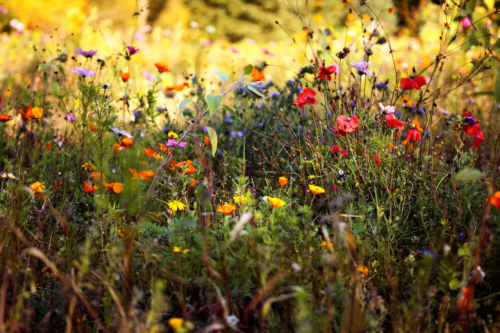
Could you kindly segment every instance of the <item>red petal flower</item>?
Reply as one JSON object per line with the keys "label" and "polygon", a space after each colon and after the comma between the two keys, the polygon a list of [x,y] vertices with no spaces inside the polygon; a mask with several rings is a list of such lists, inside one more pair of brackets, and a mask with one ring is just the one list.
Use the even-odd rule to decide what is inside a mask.
{"label": "red petal flower", "polygon": [[406,136],[408,143],[409,143],[413,141],[417,142],[421,140],[422,136],[420,132],[417,129],[413,128],[408,133],[407,131]]}
{"label": "red petal flower", "polygon": [[303,108],[306,105],[311,105],[315,104],[316,100],[315,101],[316,92],[310,88],[306,88],[297,98],[296,100],[296,104],[299,108]]}
{"label": "red petal flower", "polygon": [[349,156],[349,152],[345,150],[342,150],[341,153],[345,158],[348,158]]}
{"label": "red petal flower", "polygon": [[401,89],[406,90],[410,90],[415,89],[420,90],[422,86],[426,85],[426,79],[422,76],[420,76],[413,79],[407,78],[405,78],[401,79],[400,84]]}
{"label": "red petal flower", "polygon": [[335,154],[339,152],[340,149],[341,151],[341,147],[338,145],[334,145],[331,149],[334,154],[335,152]]}
{"label": "red petal flower", "polygon": [[[463,127],[463,131],[469,136],[474,134],[481,129],[480,128],[479,122],[478,124],[477,121],[474,125],[468,124],[467,125]],[[473,117],[474,121],[476,121],[475,117],[474,119]]]}
{"label": "red petal flower", "polygon": [[378,164],[376,165],[381,166],[381,157],[377,156],[375,157],[373,157],[372,160],[374,160],[375,164]]}
{"label": "red petal flower", "polygon": [[322,79],[326,80],[331,81],[331,74],[335,73],[339,67],[335,64],[327,67],[320,66],[319,75],[318,73],[317,80]]}
{"label": "red petal flower", "polygon": [[357,116],[355,115],[351,117],[353,118],[347,118],[346,116],[342,115],[337,118],[337,122],[339,126],[339,128],[346,132],[352,132],[357,128],[359,124],[359,120]]}
{"label": "red petal flower", "polygon": [[395,128],[401,131],[402,130],[404,129],[404,124],[405,126],[406,122],[399,121],[393,114],[388,114],[390,115],[386,115],[385,118],[387,122],[387,126],[390,128]]}
{"label": "red petal flower", "polygon": [[347,133],[347,132],[339,127],[339,125],[335,125],[334,128],[334,133],[338,136],[346,137]]}
{"label": "red petal flower", "polygon": [[472,147],[474,148],[478,148],[480,144],[484,141],[484,136],[481,130],[478,130],[475,134],[473,140]]}

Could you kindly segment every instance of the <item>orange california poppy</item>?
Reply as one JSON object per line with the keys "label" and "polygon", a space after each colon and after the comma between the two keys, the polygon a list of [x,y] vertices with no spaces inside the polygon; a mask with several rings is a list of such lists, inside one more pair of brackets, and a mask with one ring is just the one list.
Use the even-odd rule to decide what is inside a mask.
{"label": "orange california poppy", "polygon": [[134,176],[129,179],[134,180],[140,179],[138,177],[138,172],[134,169],[129,169],[129,170],[132,174]]}
{"label": "orange california poppy", "polygon": [[279,183],[281,187],[283,187],[288,183],[288,179],[285,177],[280,177],[279,179]]}
{"label": "orange california poppy", "polygon": [[391,14],[393,13],[394,9],[393,7],[392,7],[388,9],[388,13]]}
{"label": "orange california poppy", "polygon": [[33,117],[37,119],[41,119],[43,115],[43,109],[39,107],[34,107],[32,110]]}
{"label": "orange california poppy", "polygon": [[49,150],[50,150],[51,146],[51,144],[49,141],[46,145],[46,149]]}
{"label": "orange california poppy", "polygon": [[167,147],[162,143],[158,143],[158,147],[160,148],[163,153],[169,152],[172,148],[171,147]]}
{"label": "orange california poppy", "polygon": [[217,208],[217,212],[221,212],[226,215],[230,215],[233,212],[237,210],[236,206],[232,204],[225,204],[227,205],[222,205]]}
{"label": "orange california poppy", "polygon": [[139,172],[139,174],[143,180],[148,181],[152,180],[152,179],[156,174],[156,172],[144,170],[143,170]]}
{"label": "orange california poppy", "polygon": [[[182,165],[186,165],[187,166],[186,175],[188,175],[196,172],[196,170],[194,166],[192,165],[192,161],[190,160],[186,160],[186,161],[178,163],[176,165],[177,168],[181,169]],[[179,172],[179,174],[182,174],[182,172]]]}
{"label": "orange california poppy", "polygon": [[123,191],[123,188],[124,184],[118,182],[112,183],[106,183],[105,181],[104,186],[105,186],[107,190],[112,190],[116,193],[119,193]]}
{"label": "orange california poppy", "polygon": [[457,301],[457,307],[460,312],[464,312],[466,310],[471,310],[473,306],[473,303],[468,302],[470,290],[471,286],[470,285],[467,287],[462,287],[461,290],[459,298]]}
{"label": "orange california poppy", "polygon": [[207,147],[208,146],[210,145],[210,138],[206,136],[204,136],[204,140]]}
{"label": "orange california poppy", "polygon": [[99,172],[92,172],[90,175],[90,176],[93,180],[93,181],[97,182],[101,180],[103,177],[104,179],[104,174]]}
{"label": "orange california poppy", "polygon": [[92,186],[86,182],[84,182],[84,189],[86,193],[90,193],[95,192],[98,188],[98,187],[94,185],[95,186]]}
{"label": "orange california poppy", "polygon": [[131,74],[127,72],[119,72],[119,74],[123,82],[127,82],[131,77]]}
{"label": "orange california poppy", "polygon": [[32,120],[33,118],[33,114],[32,109],[34,109],[30,106],[26,111],[23,111],[21,108],[19,111],[24,119],[28,120]]}
{"label": "orange california poppy", "polygon": [[496,207],[499,208],[500,208],[500,191],[497,191],[491,198],[491,204]]}
{"label": "orange california poppy", "polygon": [[96,129],[95,125],[91,122],[89,120],[90,127],[90,131],[94,132]]}
{"label": "orange california poppy", "polygon": [[199,181],[193,178],[191,179],[193,186],[197,184],[198,182],[199,184]]}
{"label": "orange california poppy", "polygon": [[135,139],[129,138],[123,138],[121,142],[121,146],[125,147],[129,147],[133,144],[134,140]]}
{"label": "orange california poppy", "polygon": [[113,143],[113,148],[116,154],[120,153],[126,149],[125,147],[120,145],[120,144],[115,143],[114,145]]}
{"label": "orange california poppy", "polygon": [[31,183],[30,187],[34,192],[34,196],[37,197],[45,198],[47,197],[45,193],[43,193],[45,189],[45,185],[42,184],[44,183],[36,182],[32,184]]}
{"label": "orange california poppy", "polygon": [[160,73],[166,72],[170,72],[171,70],[165,63],[161,62],[156,62],[154,64]]}
{"label": "orange california poppy", "polygon": [[4,114],[0,114],[0,122],[5,122],[9,121],[13,119],[10,115]]}
{"label": "orange california poppy", "polygon": [[177,165],[175,160],[173,159],[171,159],[171,162],[168,166],[168,168],[172,169],[176,167],[176,165]]}
{"label": "orange california poppy", "polygon": [[251,72],[251,77],[256,81],[266,81],[266,79],[265,75],[256,68],[254,67],[252,74]]}
{"label": "orange california poppy", "polygon": [[185,87],[190,88],[189,83],[185,82],[185,83],[177,85],[171,86],[169,86],[165,88],[165,92],[168,93],[174,90],[177,91],[182,91]]}
{"label": "orange california poppy", "polygon": [[150,148],[146,148],[148,149],[142,149],[146,154],[146,155],[150,157],[155,157],[153,156],[157,153],[155,151]]}

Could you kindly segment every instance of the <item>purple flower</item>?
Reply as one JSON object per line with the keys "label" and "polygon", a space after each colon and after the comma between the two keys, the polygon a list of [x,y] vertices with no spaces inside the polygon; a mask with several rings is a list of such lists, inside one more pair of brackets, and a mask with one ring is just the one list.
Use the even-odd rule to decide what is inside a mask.
{"label": "purple flower", "polygon": [[234,46],[230,46],[229,49],[230,50],[234,53],[237,53],[235,54],[239,53],[239,49],[238,51]]}
{"label": "purple flower", "polygon": [[146,79],[152,82],[156,81],[155,80],[154,77],[152,77],[148,71],[143,71],[142,74]]}
{"label": "purple flower", "polygon": [[79,46],[75,52],[75,53],[83,56],[87,58],[91,58],[95,55],[97,54],[97,50],[94,50],[92,49],[88,51],[85,51],[80,47]]}
{"label": "purple flower", "polygon": [[445,115],[449,115],[449,112],[444,109],[441,109],[440,112]]}
{"label": "purple flower", "polygon": [[370,66],[371,62],[366,62],[362,60],[358,62],[355,62],[353,61],[349,64],[357,70],[359,75],[363,75],[364,74],[369,75],[373,75],[373,73],[366,69]]}
{"label": "purple flower", "polygon": [[75,67],[77,68],[72,70],[72,71],[77,74],[84,76],[84,77],[89,76],[95,76],[96,74],[97,73],[93,71],[85,68],[79,67]]}
{"label": "purple flower", "polygon": [[134,35],[134,39],[139,41],[143,41],[145,40],[145,36],[139,33],[135,33]]}
{"label": "purple flower", "polygon": [[472,25],[470,21],[467,17],[466,17],[462,19],[460,23],[461,23],[461,24],[464,28],[468,28]]}
{"label": "purple flower", "polygon": [[129,55],[133,55],[139,52],[139,49],[136,48],[132,46],[127,46],[127,48]]}
{"label": "purple flower", "polygon": [[71,113],[67,114],[65,118],[65,119],[71,123],[77,122],[76,121],[76,117],[72,111]]}
{"label": "purple flower", "polygon": [[274,54],[270,52],[270,51],[265,48],[261,47],[260,50],[264,53],[271,56],[274,56]]}
{"label": "purple flower", "polygon": [[186,146],[187,143],[185,142],[178,142],[174,139],[169,139],[167,142],[166,146],[177,146],[181,148],[185,146]]}

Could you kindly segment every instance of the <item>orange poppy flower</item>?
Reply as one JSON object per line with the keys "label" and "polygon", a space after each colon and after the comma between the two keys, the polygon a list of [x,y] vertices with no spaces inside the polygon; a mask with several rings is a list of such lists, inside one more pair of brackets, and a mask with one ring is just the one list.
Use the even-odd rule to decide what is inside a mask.
{"label": "orange poppy flower", "polygon": [[24,119],[28,120],[32,120],[33,118],[33,114],[32,109],[34,109],[30,106],[26,111],[23,111],[21,108],[19,111],[23,117]]}
{"label": "orange poppy flower", "polygon": [[101,180],[103,177],[104,179],[104,174],[99,172],[93,172],[90,174],[90,178],[91,177],[93,181],[97,182]]}
{"label": "orange poppy flower", "polygon": [[154,157],[155,154],[156,156],[156,152],[150,148],[146,148],[148,149],[142,149],[146,154],[146,155],[150,157]]}
{"label": "orange poppy flower", "polygon": [[125,147],[129,147],[133,144],[134,140],[135,139],[129,138],[123,138],[121,142],[121,146]]}
{"label": "orange poppy flower", "polygon": [[499,208],[500,208],[500,191],[497,191],[491,198],[491,204],[496,207]]}
{"label": "orange poppy flower", "polygon": [[129,179],[134,180],[140,179],[138,177],[138,172],[134,169],[129,169],[129,170],[132,174],[134,176]]}
{"label": "orange poppy flower", "polygon": [[51,144],[49,141],[46,145],[46,149],[49,150],[50,150],[51,146]]}
{"label": "orange poppy flower", "polygon": [[[177,168],[181,168],[183,164],[187,166],[186,175],[188,175],[196,172],[196,170],[194,166],[192,165],[192,161],[190,160],[186,160],[186,161],[178,163],[175,165]],[[179,172],[179,174],[182,174],[182,172]]]}
{"label": "orange poppy flower", "polygon": [[90,193],[95,192],[98,188],[98,187],[94,185],[95,186],[92,186],[86,182],[84,182],[84,189],[86,193]]}
{"label": "orange poppy flower", "polygon": [[163,153],[169,152],[172,148],[171,147],[167,147],[162,143],[158,143],[158,146]]}
{"label": "orange poppy flower", "polygon": [[173,159],[171,159],[171,163],[168,165],[168,169],[169,168],[171,169],[176,167],[176,161]]}
{"label": "orange poppy flower", "polygon": [[237,210],[236,206],[231,204],[225,204],[227,205],[222,205],[217,208],[217,212],[221,212],[225,215],[229,215],[233,212]]}
{"label": "orange poppy flower", "polygon": [[470,285],[467,287],[462,287],[461,290],[459,298],[457,301],[457,307],[460,312],[462,312],[466,310],[471,310],[473,306],[473,303],[468,302],[470,290]]}
{"label": "orange poppy flower", "polygon": [[127,82],[131,77],[131,74],[127,72],[126,73],[124,72],[119,72],[119,74],[123,82]]}
{"label": "orange poppy flower", "polygon": [[209,146],[211,142],[210,143],[210,138],[206,136],[204,136],[204,139],[206,146]]}
{"label": "orange poppy flower", "polygon": [[168,93],[174,90],[177,91],[182,91],[185,87],[190,88],[189,83],[185,82],[185,83],[179,85],[169,86],[165,88],[165,92]]}
{"label": "orange poppy flower", "polygon": [[156,62],[154,64],[160,73],[166,72],[170,72],[171,70],[165,63],[161,62]]}
{"label": "orange poppy flower", "polygon": [[116,154],[120,153],[126,149],[125,147],[120,145],[120,144],[115,143],[114,145],[113,143],[113,148]]}
{"label": "orange poppy flower", "polygon": [[194,187],[197,183],[198,183],[200,182],[195,179],[193,177],[191,180]]}
{"label": "orange poppy flower", "polygon": [[31,183],[30,187],[34,192],[34,196],[37,197],[45,198],[47,197],[45,193],[43,193],[45,189],[45,185],[42,184],[44,183],[36,182],[32,184]]}
{"label": "orange poppy flower", "polygon": [[94,132],[96,129],[95,125],[91,122],[89,120],[90,127],[90,131]]}
{"label": "orange poppy flower", "polygon": [[143,180],[148,181],[152,180],[152,179],[156,174],[156,172],[144,170],[143,170],[139,172],[139,174]]}
{"label": "orange poppy flower", "polygon": [[43,109],[39,107],[34,107],[32,110],[33,117],[37,119],[41,119],[43,115]]}
{"label": "orange poppy flower", "polygon": [[252,74],[251,72],[251,77],[256,81],[266,81],[266,79],[265,75],[256,68],[254,67]]}
{"label": "orange poppy flower", "polygon": [[119,193],[123,191],[123,188],[124,184],[118,182],[112,183],[106,183],[105,181],[104,186],[105,186],[107,190],[112,190],[116,193]]}
{"label": "orange poppy flower", "polygon": [[0,122],[5,122],[9,121],[13,119],[10,115],[4,114],[0,114]]}
{"label": "orange poppy flower", "polygon": [[288,183],[288,179],[285,177],[280,177],[279,179],[279,183],[281,187],[283,187]]}

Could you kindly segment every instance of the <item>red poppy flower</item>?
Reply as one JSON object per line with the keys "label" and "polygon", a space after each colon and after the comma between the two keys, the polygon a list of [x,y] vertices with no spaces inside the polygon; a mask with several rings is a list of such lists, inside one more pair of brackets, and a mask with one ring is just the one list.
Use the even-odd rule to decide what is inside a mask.
{"label": "red poppy flower", "polygon": [[310,88],[306,88],[297,98],[296,100],[296,104],[299,108],[303,108],[306,105],[311,105],[315,104],[316,100],[315,101],[316,92]]}
{"label": "red poppy flower", "polygon": [[49,150],[51,149],[51,144],[49,141],[46,145],[46,149]]}
{"label": "red poppy flower", "polygon": [[413,141],[417,142],[421,140],[422,136],[420,132],[417,129],[413,128],[408,133],[407,131],[406,136],[408,143],[409,143]]}
{"label": "red poppy flower", "polygon": [[345,150],[342,150],[341,153],[345,158],[348,158],[349,156],[349,152]]}
{"label": "red poppy flower", "polygon": [[352,118],[349,118],[343,115],[337,118],[337,122],[339,126],[339,128],[345,131],[346,132],[352,132],[357,128],[359,124],[359,120],[357,116],[353,114]]}
{"label": "red poppy flower", "polygon": [[333,190],[336,191],[339,189],[339,186],[336,184],[333,185]]}
{"label": "red poppy flower", "polygon": [[335,152],[335,154],[339,152],[340,149],[341,151],[341,147],[338,145],[334,145],[331,149],[334,154]]}
{"label": "red poppy flower", "polygon": [[400,84],[401,89],[406,90],[410,90],[415,89],[420,90],[423,86],[427,84],[426,81],[425,77],[421,76],[412,79],[410,78],[405,78],[401,79]]}
{"label": "red poppy flower", "polygon": [[333,65],[326,67],[320,66],[319,71],[319,75],[318,73],[317,80],[322,79],[326,80],[331,81],[331,74],[333,74],[337,71],[338,67],[335,63],[334,65]]}
{"label": "red poppy flower", "polygon": [[334,133],[338,136],[346,137],[347,136],[347,132],[341,128],[340,129],[339,125],[335,125],[334,128]]}
{"label": "red poppy flower", "polygon": [[402,130],[404,129],[404,124],[405,126],[406,122],[399,121],[393,114],[388,114],[390,115],[386,115],[385,118],[387,122],[387,126],[390,128],[395,128],[401,131]]}
{"label": "red poppy flower", "polygon": [[481,130],[478,130],[475,134],[473,140],[472,147],[474,148],[478,148],[480,144],[484,141],[484,136]]}
{"label": "red poppy flower", "polygon": [[10,115],[4,114],[0,114],[0,122],[6,122],[12,120],[12,117]]}
{"label": "red poppy flower", "polygon": [[375,163],[376,164],[379,166],[381,166],[381,158],[380,156],[376,156],[376,157],[371,158]]}

